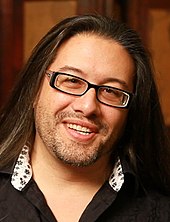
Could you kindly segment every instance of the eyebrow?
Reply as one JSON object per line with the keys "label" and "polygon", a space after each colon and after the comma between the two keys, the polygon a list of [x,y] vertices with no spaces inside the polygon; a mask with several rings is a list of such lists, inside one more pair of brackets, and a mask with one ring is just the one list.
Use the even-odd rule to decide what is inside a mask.
{"label": "eyebrow", "polygon": [[[126,82],[118,78],[110,77],[106,77],[108,78],[105,78],[104,77],[103,82],[108,83],[114,82],[118,83],[124,87],[124,88],[128,90],[129,88]],[[66,66],[60,68],[59,71],[63,72],[67,72],[71,71],[75,72],[84,76],[87,74],[80,69],[75,67],[74,67],[66,65]]]}
{"label": "eyebrow", "polygon": [[81,70],[77,68],[70,66],[66,65],[66,66],[60,68],[59,71],[64,72],[72,71],[77,73],[80,74],[85,75],[85,73]]}

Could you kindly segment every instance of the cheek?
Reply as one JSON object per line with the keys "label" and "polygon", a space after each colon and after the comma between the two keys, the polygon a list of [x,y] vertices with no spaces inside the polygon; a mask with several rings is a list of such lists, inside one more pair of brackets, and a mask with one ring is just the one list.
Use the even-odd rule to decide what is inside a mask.
{"label": "cheek", "polygon": [[127,110],[115,109],[113,107],[113,110],[109,112],[108,113],[105,117],[105,118],[110,129],[110,131],[115,131],[115,129],[118,133],[118,131],[122,131],[123,130],[126,123],[127,116],[128,112]]}
{"label": "cheek", "polygon": [[74,98],[68,95],[54,89],[50,87],[48,81],[45,79],[40,90],[38,95],[34,103],[34,111],[41,110],[41,112],[47,114],[45,115],[49,115],[52,119],[57,115],[57,113],[67,108]]}
{"label": "cheek", "polygon": [[69,105],[73,100],[69,95],[63,94],[63,93],[56,90],[51,89],[47,92],[46,90],[46,93],[42,93],[39,98],[39,104],[49,110],[53,113],[55,114],[61,110],[62,110],[69,106]]}

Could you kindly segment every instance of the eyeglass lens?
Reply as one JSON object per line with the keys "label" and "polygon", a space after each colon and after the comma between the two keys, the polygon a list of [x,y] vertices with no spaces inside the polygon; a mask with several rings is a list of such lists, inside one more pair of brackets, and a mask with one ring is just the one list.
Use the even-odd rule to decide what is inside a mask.
{"label": "eyeglass lens", "polygon": [[[66,93],[74,95],[82,95],[88,90],[88,86],[89,84],[86,80],[80,79],[82,78],[77,77],[67,74],[58,74],[55,79],[54,84],[56,88]],[[97,91],[97,99],[101,102],[107,105],[114,106],[123,107],[127,106],[127,104],[129,100],[129,95],[123,91],[115,88],[113,87],[104,86],[100,86]]]}

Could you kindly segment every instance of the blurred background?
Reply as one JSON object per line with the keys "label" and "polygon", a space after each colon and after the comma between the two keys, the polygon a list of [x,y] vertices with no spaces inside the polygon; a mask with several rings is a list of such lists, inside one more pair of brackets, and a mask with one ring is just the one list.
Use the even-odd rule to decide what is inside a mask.
{"label": "blurred background", "polygon": [[20,71],[25,63],[35,45],[46,32],[55,24],[66,17],[79,14],[98,13],[115,18],[128,24],[132,28],[139,32],[145,45],[149,50],[153,58],[156,73],[155,77],[159,92],[163,113],[167,127],[170,128],[170,0],[0,0],[0,108],[6,102],[13,86],[17,75]]}

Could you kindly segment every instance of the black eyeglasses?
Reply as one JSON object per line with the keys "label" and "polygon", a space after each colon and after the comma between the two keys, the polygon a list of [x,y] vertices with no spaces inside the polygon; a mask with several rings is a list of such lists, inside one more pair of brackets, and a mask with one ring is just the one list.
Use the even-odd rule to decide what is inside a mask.
{"label": "black eyeglasses", "polygon": [[123,108],[128,108],[129,105],[133,94],[124,90],[113,87],[102,85],[98,85],[92,84],[87,81],[86,80],[76,76],[69,74],[59,72],[55,72],[48,70],[46,72],[47,75],[50,79],[50,85],[51,87],[67,94],[78,96],[81,96],[85,94],[90,88],[94,88],[96,91],[96,96],[97,100],[101,103],[112,107]]}

